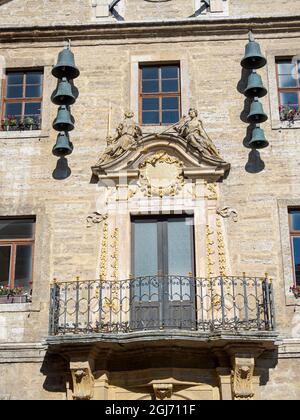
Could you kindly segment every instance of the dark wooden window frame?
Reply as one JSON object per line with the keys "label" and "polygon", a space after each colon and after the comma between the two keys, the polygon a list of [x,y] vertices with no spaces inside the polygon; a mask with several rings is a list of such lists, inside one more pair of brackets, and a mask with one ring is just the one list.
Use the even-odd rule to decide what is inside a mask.
{"label": "dark wooden window frame", "polygon": [[32,253],[31,270],[32,276],[29,283],[30,283],[32,287],[33,279],[33,267],[34,255],[35,233],[35,222],[36,224],[35,218],[29,217],[23,217],[17,218],[1,218],[1,220],[5,219],[6,220],[31,220],[33,224],[33,236],[30,238],[3,239],[0,239],[0,247],[2,246],[11,247],[9,277],[9,282],[8,284],[10,288],[14,288],[15,279],[16,259],[16,253],[18,245],[32,245]]}
{"label": "dark wooden window frame", "polygon": [[[22,103],[22,118],[25,118],[25,103],[34,103],[39,102],[41,105],[40,122],[42,119],[42,115],[43,95],[40,97],[28,98],[24,95],[26,95],[26,73],[35,72],[41,72],[41,82],[42,92],[43,94],[44,78],[44,73],[42,68],[22,68],[18,69],[7,69],[5,76],[2,82],[1,101],[1,120],[5,119],[6,107],[6,103]],[[22,94],[22,98],[6,98],[7,86],[7,75],[11,73],[23,73]],[[0,129],[1,131],[1,124]]]}
{"label": "dark wooden window frame", "polygon": [[284,106],[281,102],[280,95],[282,93],[294,93],[294,92],[298,94],[298,110],[300,110],[300,81],[299,77],[296,81],[297,83],[297,87],[285,88],[281,88],[279,82],[279,65],[281,61],[285,61],[290,60],[292,61],[292,57],[287,56],[289,57],[277,57],[276,60],[276,75],[277,83],[278,95],[278,99],[279,107]]}
{"label": "dark wooden window frame", "polygon": [[[141,63],[139,65],[139,121],[140,125],[147,126],[156,126],[158,125],[163,126],[167,126],[171,123],[162,123],[162,97],[174,97],[178,98],[178,108],[179,117],[180,119],[182,110],[181,97],[181,71],[180,62],[176,62],[163,62]],[[162,81],[161,72],[161,67],[171,65],[178,67],[178,92],[161,92]],[[142,69],[146,67],[159,67],[159,92],[143,93],[142,88]],[[142,104],[143,98],[159,98],[159,124],[147,124],[143,123],[142,115],[143,111]],[[173,110],[163,110],[166,111],[175,111]],[[153,110],[152,112],[157,112],[157,110]],[[151,112],[151,109],[146,111]]]}
{"label": "dark wooden window frame", "polygon": [[297,285],[296,272],[295,262],[294,251],[293,238],[298,237],[300,238],[300,230],[293,230],[292,217],[292,211],[299,211],[300,214],[300,208],[289,208],[288,211],[289,226],[290,238],[291,251],[292,255],[293,273],[293,277],[294,285]]}

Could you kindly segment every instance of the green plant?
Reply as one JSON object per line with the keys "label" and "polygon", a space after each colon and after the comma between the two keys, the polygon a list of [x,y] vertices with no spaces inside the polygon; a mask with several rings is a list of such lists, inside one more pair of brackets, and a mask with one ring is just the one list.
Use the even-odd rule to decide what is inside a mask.
{"label": "green plant", "polygon": [[24,125],[27,127],[33,126],[36,123],[34,118],[30,117],[25,117],[24,121]]}
{"label": "green plant", "polygon": [[24,294],[24,290],[23,287],[19,286],[19,287],[12,288],[8,285],[4,285],[6,286],[0,286],[0,296],[10,295],[11,296],[19,296]]}
{"label": "green plant", "polygon": [[294,295],[296,299],[300,298],[300,285],[293,285],[292,287],[291,285],[290,291],[293,292]]}

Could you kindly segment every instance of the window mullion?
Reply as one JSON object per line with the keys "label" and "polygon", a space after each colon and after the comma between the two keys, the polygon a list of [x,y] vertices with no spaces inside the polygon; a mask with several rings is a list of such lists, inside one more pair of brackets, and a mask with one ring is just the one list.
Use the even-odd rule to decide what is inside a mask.
{"label": "window mullion", "polygon": [[12,251],[10,263],[10,284],[11,288],[14,288],[15,278],[15,272],[16,256],[16,252],[17,244],[12,244]]}

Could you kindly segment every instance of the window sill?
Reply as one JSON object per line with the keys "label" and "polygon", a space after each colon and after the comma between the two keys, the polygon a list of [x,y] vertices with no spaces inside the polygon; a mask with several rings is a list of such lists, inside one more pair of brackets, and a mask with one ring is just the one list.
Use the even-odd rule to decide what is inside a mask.
{"label": "window sill", "polygon": [[278,130],[285,129],[283,130],[290,129],[300,129],[300,120],[293,121],[295,122],[293,123],[289,123],[288,121],[284,121],[276,120],[277,121],[272,121],[272,129],[274,130]]}
{"label": "window sill", "polygon": [[49,132],[41,130],[29,130],[27,131],[0,131],[0,139],[18,139],[37,138],[44,138],[49,137]]}
{"label": "window sill", "polygon": [[1,304],[0,307],[0,313],[22,312],[40,312],[41,308],[39,303],[33,303],[35,304],[29,303],[11,303],[9,304]]}

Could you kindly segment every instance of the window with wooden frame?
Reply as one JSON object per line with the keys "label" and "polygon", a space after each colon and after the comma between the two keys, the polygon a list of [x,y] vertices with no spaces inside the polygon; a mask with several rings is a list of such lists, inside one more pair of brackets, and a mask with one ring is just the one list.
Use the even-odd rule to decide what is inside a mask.
{"label": "window with wooden frame", "polygon": [[289,219],[290,233],[292,252],[293,259],[293,263],[294,281],[295,285],[300,286],[300,209],[289,209]]}
{"label": "window with wooden frame", "polygon": [[300,119],[300,61],[289,58],[276,59],[277,80],[278,90],[279,103],[280,117],[282,120],[295,119]]}
{"label": "window with wooden frame", "polygon": [[41,128],[42,91],[43,91],[43,70],[16,70],[14,71],[7,71],[2,86],[2,104],[1,127],[3,131],[36,130]]}
{"label": "window with wooden frame", "polygon": [[173,124],[179,121],[181,114],[181,94],[180,71],[180,67],[179,63],[168,63],[164,64],[140,65],[139,74],[139,120],[141,125],[168,125]]}
{"label": "window with wooden frame", "polygon": [[35,218],[0,218],[0,287],[2,288],[7,287],[11,289],[21,289],[25,292],[30,292],[32,288],[33,254],[34,250],[35,230]]}

